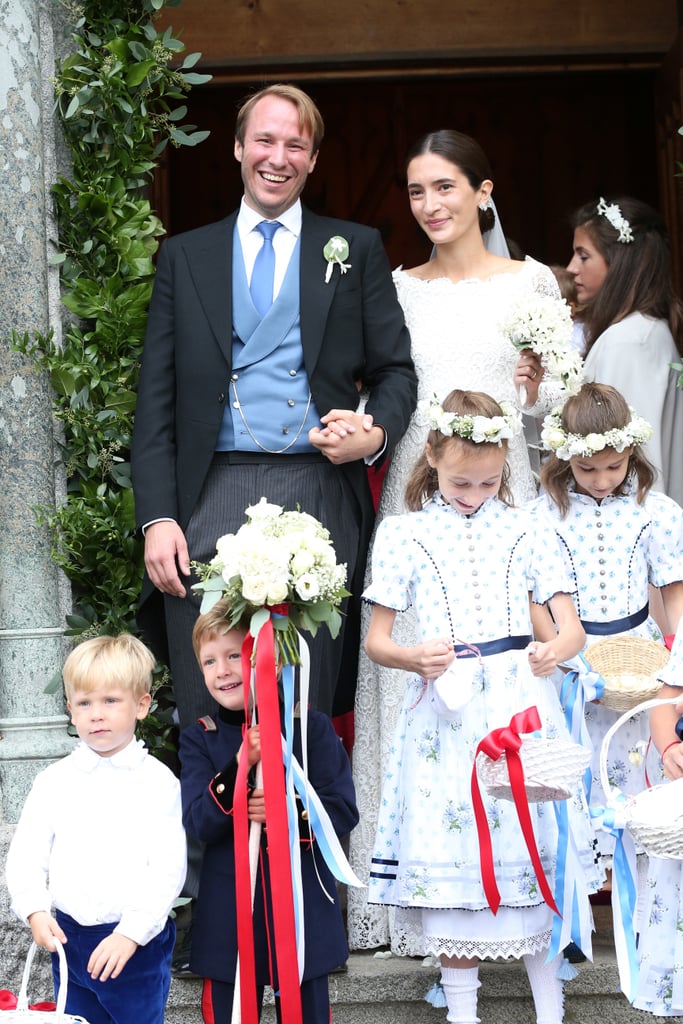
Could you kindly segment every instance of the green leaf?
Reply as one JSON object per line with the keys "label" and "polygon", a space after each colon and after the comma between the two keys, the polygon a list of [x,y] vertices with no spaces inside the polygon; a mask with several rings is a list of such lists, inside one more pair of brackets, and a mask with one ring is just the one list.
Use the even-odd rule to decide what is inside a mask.
{"label": "green leaf", "polygon": [[43,691],[44,694],[54,694],[63,690],[63,679],[61,670],[57,670],[46,685]]}
{"label": "green leaf", "polygon": [[126,76],[126,82],[128,86],[138,86],[146,79],[150,72],[156,65],[155,60],[147,60],[131,65],[128,70]]}
{"label": "green leaf", "polygon": [[187,73],[181,72],[183,78],[188,85],[197,85],[204,84],[212,80],[213,76],[210,74],[202,74],[193,72]]}
{"label": "green leaf", "polygon": [[201,52],[193,52],[185,57],[180,67],[181,71],[195,66],[201,58],[202,55]]}
{"label": "green leaf", "polygon": [[250,621],[250,632],[254,638],[258,638],[261,629],[270,618],[270,614],[266,608],[260,608],[252,614]]}

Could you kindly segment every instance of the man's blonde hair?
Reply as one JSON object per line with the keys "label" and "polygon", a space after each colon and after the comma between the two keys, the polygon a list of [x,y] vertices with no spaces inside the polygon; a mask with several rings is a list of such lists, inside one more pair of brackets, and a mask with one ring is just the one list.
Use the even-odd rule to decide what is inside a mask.
{"label": "man's blonde hair", "polygon": [[137,637],[124,633],[117,636],[101,636],[84,641],[69,654],[63,667],[63,678],[66,695],[69,701],[75,691],[87,692],[109,686],[131,691],[136,701],[151,691],[153,670],[155,665],[155,658],[149,649]]}
{"label": "man's blonde hair", "polygon": [[239,109],[236,121],[235,136],[239,143],[243,146],[245,141],[245,137],[248,120],[255,105],[262,99],[268,96],[276,96],[289,101],[296,107],[298,113],[300,129],[310,135],[312,142],[312,156],[318,152],[324,133],[324,124],[322,116],[315,103],[307,93],[295,86],[285,83],[273,83],[248,97]]}

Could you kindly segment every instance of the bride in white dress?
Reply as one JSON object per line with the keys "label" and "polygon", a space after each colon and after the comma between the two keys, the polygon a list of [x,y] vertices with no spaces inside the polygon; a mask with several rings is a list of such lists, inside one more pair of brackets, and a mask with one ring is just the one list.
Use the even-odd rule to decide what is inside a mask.
{"label": "bride in white dress", "polygon": [[[484,238],[499,229],[490,197],[493,186],[487,158],[476,141],[456,131],[441,131],[425,136],[413,149],[407,161],[408,191],[412,213],[434,246],[433,260],[410,270],[398,269],[393,276],[410,333],[418,383],[418,398],[443,397],[454,388],[484,391],[496,399],[519,404],[519,388],[527,391],[526,411],[539,416],[562,398],[562,387],[557,381],[545,380],[539,359],[528,350],[520,355],[502,334],[501,325],[511,307],[528,294],[560,295],[555,278],[547,267],[531,259],[517,262],[488,250]],[[354,776],[361,821],[350,837],[350,861],[361,879],[368,879],[384,773],[406,683],[405,673],[373,664],[361,649],[355,711]],[[418,937],[409,935],[395,918],[393,910],[367,904],[365,890],[348,890],[348,942],[353,950],[390,944],[396,954],[422,955]],[[378,519],[405,511],[404,492],[408,477],[425,444],[428,429],[417,413],[394,453],[383,486]],[[511,488],[515,503],[520,505],[537,494],[524,437],[520,435],[509,442]],[[393,635],[401,645],[413,644],[414,620],[410,611],[397,615]],[[369,608],[363,607],[363,637],[369,620]]]}

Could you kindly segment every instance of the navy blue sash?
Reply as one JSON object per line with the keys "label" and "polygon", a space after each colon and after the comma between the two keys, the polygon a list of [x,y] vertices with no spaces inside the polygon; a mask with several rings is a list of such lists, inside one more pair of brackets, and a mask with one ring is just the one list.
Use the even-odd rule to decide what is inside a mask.
{"label": "navy blue sash", "polygon": [[610,636],[627,631],[641,624],[648,618],[649,612],[649,604],[647,604],[639,611],[623,618],[606,622],[595,622],[584,620],[580,620],[583,628],[589,634]]}
{"label": "navy blue sash", "polygon": [[469,645],[455,645],[454,650],[457,656],[466,658],[470,657],[485,656],[500,653],[509,650],[522,650],[531,642],[532,638],[530,635],[519,635],[517,636],[508,636],[491,641],[487,641],[479,643],[473,643]]}

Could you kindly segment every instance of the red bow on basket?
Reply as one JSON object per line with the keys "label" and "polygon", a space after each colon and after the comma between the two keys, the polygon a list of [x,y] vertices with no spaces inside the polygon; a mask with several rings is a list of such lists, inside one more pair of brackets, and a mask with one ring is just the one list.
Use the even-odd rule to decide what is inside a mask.
{"label": "red bow on basket", "polygon": [[[0,1011],[15,1010],[18,1004],[18,999],[10,990],[0,990]],[[29,1005],[28,1009],[35,1011],[56,1011],[56,1003],[49,1001],[43,1001]]]}
{"label": "red bow on basket", "polygon": [[508,772],[515,806],[527,847],[544,900],[555,913],[559,913],[548,884],[540,859],[532,824],[525,787],[524,771],[520,753],[522,743],[521,734],[533,732],[542,726],[537,707],[533,706],[512,716],[508,726],[493,730],[480,741],[476,750],[471,779],[471,790],[479,843],[483,887],[490,908],[495,915],[500,907],[500,894],[496,880],[489,824],[481,794],[476,765],[478,755],[482,752],[496,762],[505,753]]}

